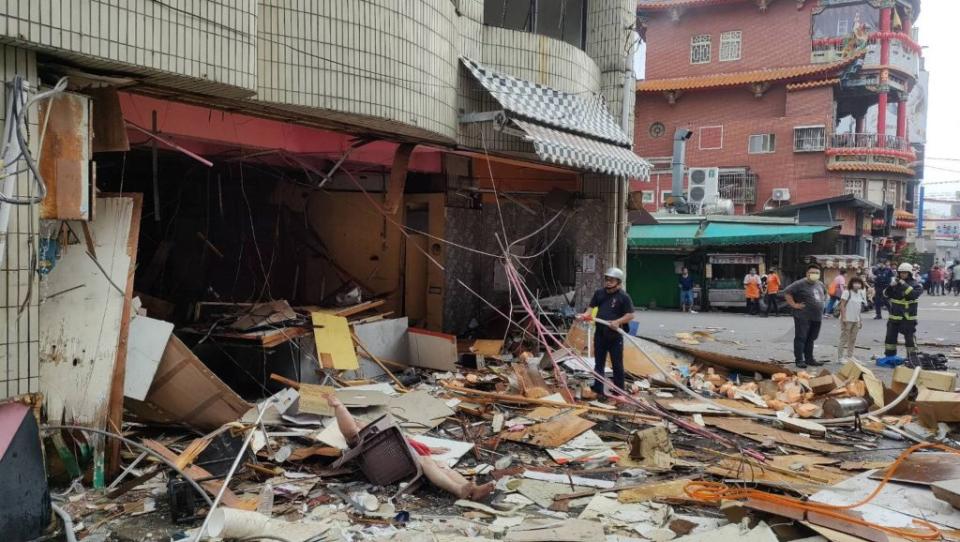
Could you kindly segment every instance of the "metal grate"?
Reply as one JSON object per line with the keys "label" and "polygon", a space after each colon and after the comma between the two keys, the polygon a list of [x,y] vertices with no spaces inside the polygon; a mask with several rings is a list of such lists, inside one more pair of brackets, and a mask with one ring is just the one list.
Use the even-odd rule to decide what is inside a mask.
{"label": "metal grate", "polygon": [[813,152],[825,150],[826,144],[826,134],[824,126],[804,126],[794,128],[794,152]]}
{"label": "metal grate", "polygon": [[741,31],[729,31],[721,33],[720,38],[720,47],[719,58],[720,62],[729,61],[741,60],[741,53],[742,35]]}
{"label": "metal grate", "polygon": [[852,194],[859,198],[863,198],[866,181],[864,178],[844,178],[844,194]]}
{"label": "metal grate", "polygon": [[698,64],[709,63],[711,59],[711,36],[708,34],[694,35],[691,39],[690,64]]}
{"label": "metal grate", "polygon": [[757,175],[744,168],[738,168],[736,169],[721,169],[719,173],[719,192],[721,198],[732,200],[734,204],[747,205],[752,205],[756,204],[757,198]]}

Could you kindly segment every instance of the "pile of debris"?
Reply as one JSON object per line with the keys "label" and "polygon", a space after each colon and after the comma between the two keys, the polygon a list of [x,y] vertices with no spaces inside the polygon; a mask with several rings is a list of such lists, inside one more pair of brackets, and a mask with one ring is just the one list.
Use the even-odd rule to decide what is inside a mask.
{"label": "pile of debris", "polygon": [[[173,325],[139,314],[132,319],[124,388],[126,415],[122,427],[102,432],[62,425],[41,428],[59,527],[71,539],[94,540],[488,540],[534,541],[655,540],[891,540],[947,535],[960,529],[960,452],[954,447],[960,412],[955,373],[898,367],[889,387],[860,362],[850,361],[835,374],[792,372],[778,365],[629,336],[625,356],[630,394],[608,403],[587,399],[594,375],[586,325],[572,326],[562,347],[531,353],[520,339],[459,341],[456,336],[410,327],[407,319],[375,313],[377,301],[334,309],[294,308],[281,301],[244,307],[202,303],[195,324],[173,335]],[[308,364],[263,378],[270,395],[248,403],[193,353],[210,337],[267,347],[295,343]],[[101,438],[120,439],[118,474],[109,482],[96,480],[91,448]],[[16,404],[22,418],[32,423],[28,408]]]}

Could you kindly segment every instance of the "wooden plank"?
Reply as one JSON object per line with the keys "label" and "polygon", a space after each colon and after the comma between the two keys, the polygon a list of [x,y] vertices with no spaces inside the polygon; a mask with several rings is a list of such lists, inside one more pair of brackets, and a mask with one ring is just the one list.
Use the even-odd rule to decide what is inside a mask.
{"label": "wooden plank", "polygon": [[733,369],[769,375],[777,373],[793,374],[792,370],[782,365],[739,357],[673,343],[646,336],[641,338],[671,349],[691,355],[698,360]]}
{"label": "wooden plank", "polygon": [[531,426],[520,432],[502,432],[500,435],[502,439],[529,444],[544,448],[557,448],[584,432],[593,427],[595,423],[573,414],[565,414],[542,423]]}
{"label": "wooden plank", "polygon": [[951,480],[944,480],[935,482],[931,484],[931,489],[935,497],[943,501],[947,502],[956,509],[960,510],[960,479],[953,479]]}
{"label": "wooden plank", "polygon": [[352,339],[348,323],[346,318],[321,312],[312,312],[311,317],[314,328],[314,337],[318,354],[325,353],[330,355],[334,369],[341,370],[355,370],[359,367],[359,363]]}
{"label": "wooden plank", "polygon": [[205,431],[213,430],[226,423],[240,419],[252,406],[243,400],[204,365],[178,337],[171,335],[147,398],[143,402],[130,399],[125,400],[125,406],[140,419],[161,423],[181,423]]}
{"label": "wooden plank", "polygon": [[500,339],[493,340],[487,339],[477,339],[470,348],[472,352],[488,357],[495,357],[500,355],[503,348],[504,341]]}
{"label": "wooden plank", "polygon": [[[225,506],[232,508],[247,510],[255,510],[259,502],[258,498],[250,499],[242,499],[227,487],[220,502]],[[149,439],[145,439],[142,444],[149,448],[171,462],[177,463],[179,456],[158,442]],[[195,465],[191,465],[184,468],[184,473],[194,480],[198,480],[212,477],[212,474],[204,469]],[[207,492],[214,496],[218,494],[222,486],[222,480],[215,479],[204,481],[199,483]]]}
{"label": "wooden plank", "polygon": [[655,482],[619,492],[618,497],[619,502],[624,503],[641,503],[661,499],[674,499],[691,500],[686,494],[684,490],[687,484],[693,481],[689,478],[682,478],[661,482]]}
{"label": "wooden plank", "polygon": [[[133,205],[130,222],[126,239],[126,253],[129,261],[127,270],[117,350],[113,376],[111,386],[109,408],[109,422],[115,431],[119,431],[122,425],[125,378],[128,343],[132,306],[133,291],[139,242],[139,230],[142,212],[142,194],[133,194],[129,196],[133,201]],[[111,439],[107,463],[107,473],[112,477],[120,472],[120,440]]]}
{"label": "wooden plank", "polygon": [[524,362],[512,363],[512,368],[516,376],[522,394],[527,397],[538,399],[547,396],[551,394],[550,388],[539,371],[537,367]]}
{"label": "wooden plank", "polygon": [[331,312],[336,316],[347,318],[379,307],[385,304],[385,299],[377,299],[364,302],[348,307],[331,311],[321,309],[320,312]]}
{"label": "wooden plank", "polygon": [[396,214],[399,209],[404,193],[405,182],[407,177],[409,163],[412,153],[417,145],[416,143],[401,143],[396,148],[393,160],[385,196],[384,209],[388,214]]}
{"label": "wooden plank", "polygon": [[848,448],[832,444],[786,431],[762,425],[753,421],[737,418],[703,417],[706,424],[747,438],[759,442],[771,440],[779,444],[825,453],[846,452]]}
{"label": "wooden plank", "polygon": [[299,387],[300,396],[299,401],[299,412],[319,415],[322,416],[334,416],[334,409],[328,405],[326,400],[325,395],[335,393],[335,388],[328,386],[323,386],[312,384],[301,383]]}

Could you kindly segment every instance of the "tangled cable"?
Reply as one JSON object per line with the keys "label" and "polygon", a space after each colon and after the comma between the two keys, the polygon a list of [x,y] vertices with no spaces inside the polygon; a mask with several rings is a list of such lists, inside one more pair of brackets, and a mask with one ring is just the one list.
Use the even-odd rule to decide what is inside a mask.
{"label": "tangled cable", "polygon": [[882,526],[842,512],[859,507],[872,501],[889,482],[903,461],[915,452],[922,449],[933,448],[960,455],[960,450],[939,444],[921,443],[908,448],[888,467],[881,482],[868,496],[857,502],[845,505],[837,505],[818,503],[792,497],[770,493],[756,489],[731,487],[721,483],[700,481],[691,482],[684,487],[685,493],[694,500],[711,503],[718,503],[722,500],[735,500],[750,499],[806,512],[814,512],[831,518],[885,532],[892,535],[919,540],[941,540],[942,534],[938,527],[924,520],[914,519],[914,523],[926,529],[927,533],[910,529]]}

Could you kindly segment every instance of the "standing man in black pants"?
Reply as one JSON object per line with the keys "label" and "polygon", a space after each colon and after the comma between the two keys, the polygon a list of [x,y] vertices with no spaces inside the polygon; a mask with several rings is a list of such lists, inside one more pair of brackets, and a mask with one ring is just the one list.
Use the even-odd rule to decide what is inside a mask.
{"label": "standing man in black pants", "polygon": [[784,291],[786,302],[792,308],[795,326],[794,353],[797,368],[804,368],[808,366],[819,366],[824,364],[814,359],[814,344],[819,335],[822,322],[825,301],[827,297],[826,289],[821,281],[821,268],[815,264],[809,264],[807,269],[805,278],[799,279],[788,286]]}
{"label": "standing man in black pants", "polygon": [[[626,274],[620,269],[612,266],[604,274],[604,287],[595,291],[586,311],[578,316],[579,320],[591,321],[594,317],[607,321],[609,325],[598,325],[595,330],[594,341],[595,372],[602,377],[605,373],[607,355],[609,354],[613,370],[613,382],[620,390],[624,389],[625,383],[623,356],[623,337],[615,330],[618,326],[626,332],[629,328],[627,324],[634,319],[634,309],[631,297],[621,288]],[[604,383],[595,378],[592,390],[600,400],[605,396]]]}
{"label": "standing man in black pants", "polygon": [[875,297],[874,302],[876,315],[874,319],[882,319],[881,307],[886,305],[889,312],[889,304],[883,292],[890,284],[894,277],[894,273],[892,268],[890,262],[885,260],[877,266],[873,273],[874,277],[874,281]]}

